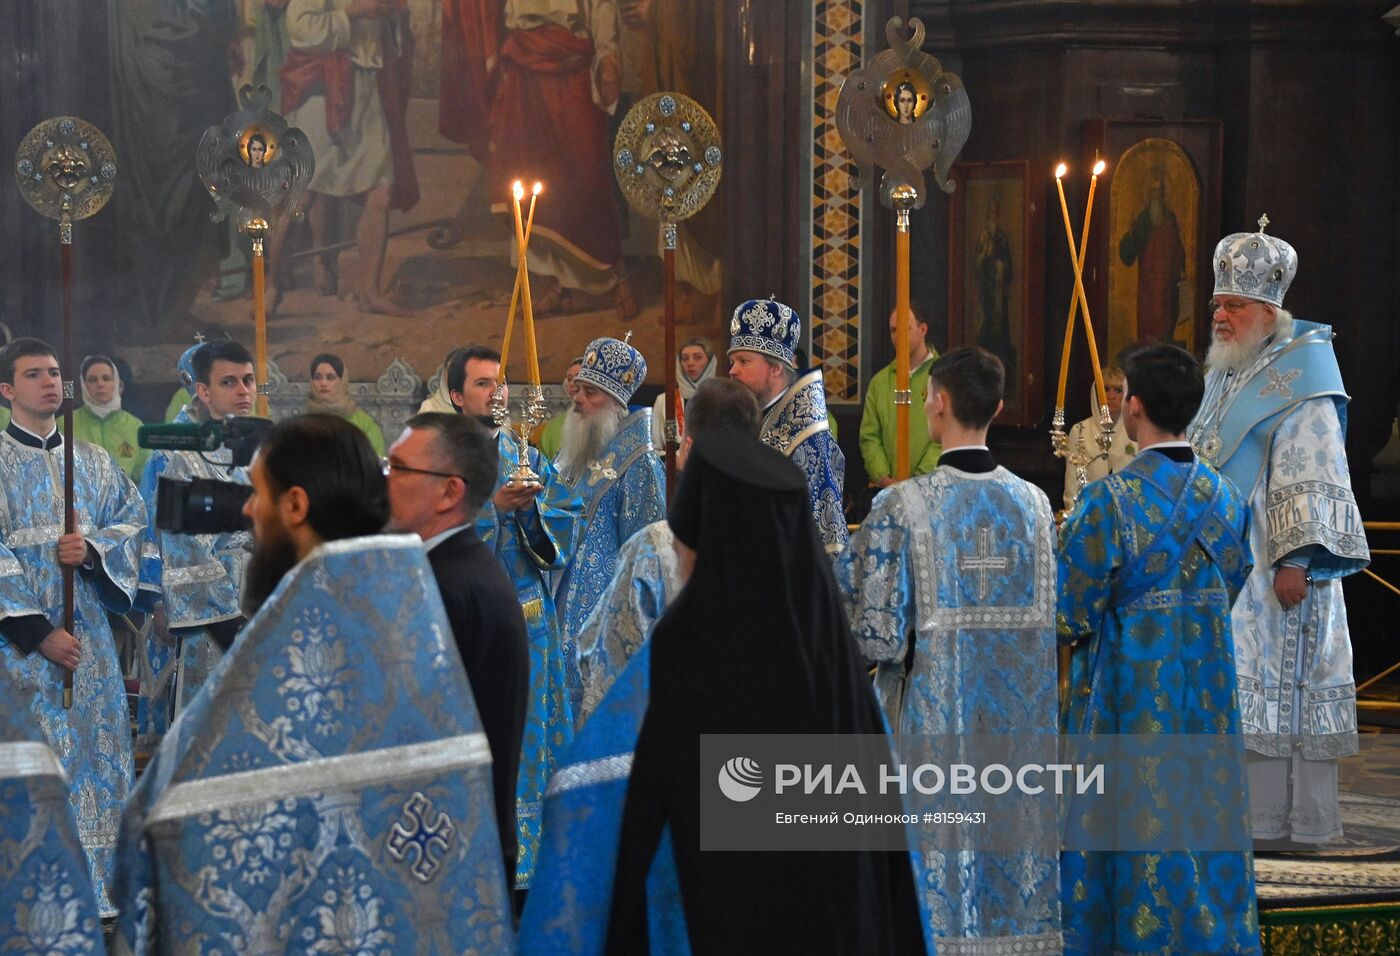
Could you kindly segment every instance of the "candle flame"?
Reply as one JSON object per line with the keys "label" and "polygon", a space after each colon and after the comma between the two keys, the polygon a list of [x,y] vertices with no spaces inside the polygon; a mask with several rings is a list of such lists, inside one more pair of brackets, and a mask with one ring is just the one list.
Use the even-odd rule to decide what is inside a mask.
{"label": "candle flame", "polygon": [[1060,179],[1067,173],[1068,169],[1067,165],[1062,162],[1057,165],[1054,173],[1056,179]]}
{"label": "candle flame", "polygon": [[517,202],[522,199],[524,195],[524,185],[518,180],[513,183],[512,190],[514,196]]}
{"label": "candle flame", "polygon": [[1103,160],[1099,160],[1095,165],[1092,172],[1095,177],[1102,175],[1106,168],[1106,164]]}
{"label": "candle flame", "polygon": [[542,182],[536,181],[533,186],[532,191],[532,196],[537,196],[541,194],[543,190],[543,186]]}

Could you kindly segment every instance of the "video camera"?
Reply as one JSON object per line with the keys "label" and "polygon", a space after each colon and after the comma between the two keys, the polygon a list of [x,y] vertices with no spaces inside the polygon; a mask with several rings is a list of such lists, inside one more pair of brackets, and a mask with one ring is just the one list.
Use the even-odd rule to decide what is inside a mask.
{"label": "video camera", "polygon": [[[251,487],[241,483],[198,478],[183,480],[160,477],[157,486],[156,528],[178,534],[220,534],[249,529],[250,525],[241,512],[252,492]],[[202,455],[222,448],[231,451],[230,467],[247,466],[274,423],[269,419],[256,417],[230,417],[220,421],[142,426],[138,431],[138,445],[146,449],[196,451]]]}

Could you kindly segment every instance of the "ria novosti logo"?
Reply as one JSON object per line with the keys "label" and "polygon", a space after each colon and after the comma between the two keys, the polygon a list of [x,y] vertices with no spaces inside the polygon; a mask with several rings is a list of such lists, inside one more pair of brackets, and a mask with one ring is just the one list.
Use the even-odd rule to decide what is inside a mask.
{"label": "ria novosti logo", "polygon": [[759,794],[763,783],[762,767],[748,757],[734,757],[724,763],[719,770],[718,779],[719,787],[724,796],[735,802],[747,802]]}

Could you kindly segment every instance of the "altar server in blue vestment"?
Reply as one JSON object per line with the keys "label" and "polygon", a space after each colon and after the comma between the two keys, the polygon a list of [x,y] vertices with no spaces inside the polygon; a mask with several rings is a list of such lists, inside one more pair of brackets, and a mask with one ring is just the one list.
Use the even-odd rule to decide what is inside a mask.
{"label": "altar server in blue vestment", "polygon": [[[50,747],[58,754],[68,781],[70,803],[89,865],[94,892],[103,915],[114,914],[106,889],[120,818],[131,784],[133,760],[125,687],[107,614],[129,612],[136,593],[140,542],[146,513],[134,485],[105,449],[81,441],[74,444],[76,533],[64,535],[64,452],[54,416],[64,400],[60,372],[53,348],[34,338],[19,338],[0,350],[0,395],[10,402],[13,418],[0,437],[0,636],[0,662],[19,691],[6,699],[5,707],[25,707],[34,715]],[[62,564],[74,568],[74,632],[64,630]],[[63,708],[63,669],[74,670],[72,709]]]}
{"label": "altar server in blue vestment", "polygon": [[[603,597],[588,618],[577,639],[584,695],[579,724],[597,709],[609,689],[680,588],[672,534],[666,519],[648,525],[628,539],[619,553],[616,572]],[[677,450],[677,470],[682,470],[695,438],[711,429],[728,428],[757,437],[759,425],[756,401],[747,389],[730,379],[704,380],[687,401],[684,432]]]}
{"label": "altar server in blue vestment", "polygon": [[762,440],[794,461],[807,477],[812,513],[828,555],[842,551],[849,539],[843,506],[845,457],[830,431],[822,373],[818,368],[798,377],[795,352],[802,338],[802,320],[796,311],[774,299],[745,301],[734,310],[730,326],[729,375],[755,393],[763,419],[761,430]]}
{"label": "altar server in blue vestment", "polygon": [[701,734],[884,735],[883,720],[845,619],[826,553],[810,513],[805,476],[784,456],[744,433],[720,429],[702,435],[692,446],[669,516],[686,584],[656,626],[646,647],[650,654],[649,701],[635,747],[621,826],[608,933],[608,952],[629,953],[661,950],[656,927],[677,925],[655,907],[654,886],[675,864],[687,943],[696,953],[733,953],[765,948],[797,953],[924,953],[908,852],[702,852],[700,808],[702,782],[713,779],[699,767]]}
{"label": "altar server in blue vestment", "polygon": [[[889,725],[903,742],[921,735],[1055,735],[1056,727],[1055,577],[1052,510],[1045,493],[995,464],[986,442],[988,426],[1002,407],[1004,368],[1000,359],[984,349],[966,346],[941,357],[930,367],[925,409],[931,439],[943,446],[936,470],[884,489],[836,567],[853,633],[866,659],[878,666],[876,685]],[[1061,951],[1058,862],[1053,817],[1020,819],[1027,849],[1016,854],[952,849],[936,842],[932,828],[920,829],[920,904],[940,954],[1049,953]]]}
{"label": "altar server in blue vestment", "polygon": [[624,542],[643,527],[663,518],[667,510],[664,472],[652,444],[649,407],[629,412],[627,404],[646,376],[647,364],[641,353],[625,341],[599,337],[585,349],[582,366],[575,381],[577,391],[566,421],[557,468],[585,504],[584,523],[575,552],[559,584],[560,614],[569,656],[571,705],[576,714],[581,709],[583,696],[575,641],[589,615],[599,603],[616,570],[618,554]]}
{"label": "altar server in blue vestment", "polygon": [[1200,454],[1233,481],[1250,506],[1250,540],[1256,564],[1232,613],[1241,714],[1248,751],[1252,831],[1259,850],[1336,842],[1342,838],[1337,761],[1359,750],[1352,650],[1341,579],[1368,566],[1371,555],[1350,480],[1346,449],[1347,402],[1329,326],[1297,319],[1283,306],[1284,296],[1298,269],[1298,255],[1287,242],[1264,233],[1265,216],[1259,232],[1228,235],[1216,246],[1212,330],[1205,398],[1187,434]]}
{"label": "altar server in blue vestment", "polygon": [[[165,732],[170,718],[190,701],[244,621],[240,603],[240,591],[250,538],[248,531],[239,529],[216,534],[177,534],[155,528],[159,478],[186,481],[194,479],[247,482],[246,469],[231,466],[231,450],[221,448],[211,452],[156,450],[147,461],[140,487],[147,510],[148,526],[142,556],[139,608],[154,611],[156,620],[145,651],[148,668],[143,681],[144,720],[138,730],[142,743],[153,747]],[[250,414],[256,387],[252,356],[237,342],[223,340],[202,344],[189,355],[189,372],[198,401],[182,408],[174,423],[191,424]]]}
{"label": "altar server in blue vestment", "polygon": [[[1178,347],[1158,344],[1130,355],[1121,423],[1141,451],[1123,470],[1086,486],[1061,530],[1057,629],[1062,642],[1076,644],[1064,730],[1074,734],[1226,735],[1222,759],[1211,762],[1211,780],[1166,795],[1171,804],[1210,803],[1209,787],[1243,795],[1246,778],[1229,609],[1243,586],[1251,564],[1245,504],[1233,484],[1195,456],[1183,433],[1199,406],[1204,386],[1200,363]],[[1066,949],[1072,953],[1258,954],[1260,946],[1250,851],[1086,852],[1069,849],[1062,857]],[[1248,846],[1247,810],[1242,802],[1231,809],[1216,809],[1211,828],[1219,838]]]}
{"label": "altar server in blue vestment", "polygon": [[252,465],[253,494],[246,506],[255,541],[245,598],[257,610],[196,698],[173,725],[135,792],[123,822],[116,884],[121,906],[117,953],[510,953],[513,946],[510,910],[493,810],[490,752],[421,541],[415,536],[377,536],[390,511],[382,468],[365,434],[340,416],[308,414],[276,425]]}
{"label": "altar server in blue vestment", "polygon": [[569,562],[581,529],[582,503],[538,449],[526,446],[527,464],[540,480],[533,484],[509,484],[521,461],[522,450],[511,428],[495,425],[490,402],[500,380],[500,353],[486,347],[469,346],[452,353],[453,366],[444,370],[452,403],[493,431],[499,455],[495,487],[474,521],[476,534],[495,554],[516,586],[528,633],[530,685],[522,751],[517,779],[516,831],[518,848],[514,888],[521,892],[531,885],[540,831],[541,809],[546,787],[573,735],[574,717],[567,685],[568,661],[554,600],[546,575],[562,571]]}
{"label": "altar server in blue vestment", "polygon": [[0,936],[9,951],[60,956],[100,956],[104,951],[101,922],[87,863],[70,808],[63,768],[29,708],[14,705],[24,694],[6,670],[0,669],[0,697],[9,703],[0,711],[0,834]]}

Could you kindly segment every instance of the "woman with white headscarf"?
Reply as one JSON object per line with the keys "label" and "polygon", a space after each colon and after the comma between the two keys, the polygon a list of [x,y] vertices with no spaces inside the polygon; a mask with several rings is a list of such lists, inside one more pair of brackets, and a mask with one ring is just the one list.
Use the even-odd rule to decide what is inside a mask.
{"label": "woman with white headscarf", "polygon": [[313,359],[310,366],[310,392],[308,396],[307,413],[333,414],[346,419],[362,431],[369,440],[377,455],[383,457],[386,448],[381,428],[370,415],[356,406],[348,390],[344,362],[339,356],[324,352]]}
{"label": "woman with white headscarf", "polygon": [[[701,383],[715,377],[717,373],[717,358],[712,346],[705,338],[693,337],[684,342],[676,355],[676,378],[682,410],[689,401]],[[664,389],[654,402],[652,422],[653,443],[658,454],[665,455],[664,426],[666,415]]]}
{"label": "woman with white headscarf", "polygon": [[96,355],[86,357],[81,364],[81,389],[83,404],[74,411],[74,434],[76,439],[101,446],[111,454],[121,468],[135,481],[139,481],[149,452],[139,446],[137,439],[142,421],[122,408],[123,383],[115,362],[107,356]]}

